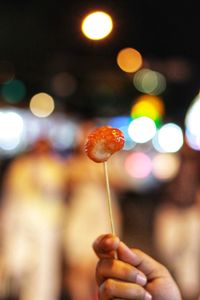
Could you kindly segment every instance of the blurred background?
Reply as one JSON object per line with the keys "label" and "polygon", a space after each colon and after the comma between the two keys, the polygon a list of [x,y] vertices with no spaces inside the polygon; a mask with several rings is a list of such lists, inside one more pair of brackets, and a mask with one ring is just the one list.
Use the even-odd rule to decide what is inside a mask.
{"label": "blurred background", "polygon": [[200,180],[200,104],[199,85],[200,69],[199,20],[197,4],[192,2],[172,3],[150,2],[145,0],[72,1],[2,1],[0,5],[0,208],[0,299],[41,300],[97,300],[94,272],[96,260],[91,247],[93,241],[100,234],[110,231],[106,201],[104,176],[101,164],[95,163],[86,157],[83,147],[88,133],[97,126],[109,125],[123,131],[126,140],[123,150],[110,157],[108,164],[115,224],[117,232],[129,246],[138,247],[166,264],[178,282],[185,300],[197,300],[200,294],[200,200],[199,186]]}

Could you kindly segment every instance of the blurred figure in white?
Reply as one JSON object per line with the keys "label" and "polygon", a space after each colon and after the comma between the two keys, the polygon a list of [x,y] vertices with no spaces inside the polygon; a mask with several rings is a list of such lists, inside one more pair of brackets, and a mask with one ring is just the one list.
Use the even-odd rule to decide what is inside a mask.
{"label": "blurred figure in white", "polygon": [[[85,121],[80,128],[80,135],[77,136],[77,147],[72,156],[67,163],[69,171],[70,192],[69,205],[69,215],[66,223],[65,240],[65,254],[68,272],[66,274],[66,286],[69,291],[70,296],[72,300],[92,300],[97,299],[96,291],[95,272],[95,267],[97,258],[92,249],[92,244],[96,236],[100,234],[110,232],[110,226],[109,217],[106,199],[106,190],[105,181],[102,163],[96,163],[89,159],[84,152],[83,148],[87,135],[94,128],[94,123],[89,121]],[[112,205],[115,225],[117,234],[121,235],[121,216],[118,202],[113,189],[111,187],[112,199]]]}
{"label": "blurred figure in white", "polygon": [[52,147],[48,140],[42,138],[35,143],[32,150],[14,159],[10,164],[4,178],[3,189],[1,227],[1,259],[0,276],[2,280],[0,282],[0,298],[10,295],[16,296],[21,300],[58,300],[60,295],[61,283],[61,259],[63,220],[68,210],[65,203],[67,175],[65,165],[62,159],[52,151]]}
{"label": "blurred figure in white", "polygon": [[167,198],[156,211],[155,222],[155,241],[156,249],[160,258],[169,268],[173,274],[182,292],[184,300],[196,300],[200,292],[200,219],[200,195],[198,154],[189,149],[185,146],[182,159],[182,163],[179,174],[169,187],[169,192],[165,195]]}

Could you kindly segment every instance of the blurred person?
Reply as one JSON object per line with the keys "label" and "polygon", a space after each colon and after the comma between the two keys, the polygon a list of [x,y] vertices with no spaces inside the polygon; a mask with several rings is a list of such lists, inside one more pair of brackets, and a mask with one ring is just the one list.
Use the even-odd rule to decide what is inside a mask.
{"label": "blurred person", "polygon": [[[97,259],[92,250],[91,246],[95,237],[103,232],[110,232],[110,225],[106,197],[106,190],[105,181],[102,163],[95,163],[88,158],[84,152],[83,147],[88,133],[92,130],[95,125],[94,121],[84,121],[80,127],[80,131],[77,136],[77,146],[72,155],[67,162],[69,177],[69,212],[65,228],[65,253],[67,268],[65,279],[67,289],[72,300],[92,300],[97,298],[96,291],[95,276],[94,272]],[[120,236],[121,232],[121,215],[118,200],[113,188],[111,188],[113,213],[116,231]]]}
{"label": "blurred person", "polygon": [[1,236],[1,260],[0,275],[2,279],[0,283],[0,296],[12,295],[17,297],[21,300],[59,300],[61,285],[61,257],[63,221],[67,213],[67,208],[65,203],[67,175],[65,165],[62,158],[54,152],[50,142],[45,138],[41,138],[35,142],[31,150],[15,158],[9,165],[4,177],[2,197]]}
{"label": "blurred person", "polygon": [[165,263],[173,274],[182,292],[184,299],[191,300],[196,300],[200,292],[200,240],[199,236],[200,228],[200,194],[199,175],[198,154],[185,146],[182,153],[182,161],[179,173],[175,179],[169,185],[167,189],[163,200],[155,211],[154,234],[155,247],[160,259]]}
{"label": "blurred person", "polygon": [[99,258],[96,268],[96,279],[98,286],[99,296],[99,300],[125,299],[138,300],[181,300],[182,298],[178,287],[175,281],[166,267],[139,249],[131,249],[116,236],[109,234],[100,236],[93,242],[93,248],[96,254]]}

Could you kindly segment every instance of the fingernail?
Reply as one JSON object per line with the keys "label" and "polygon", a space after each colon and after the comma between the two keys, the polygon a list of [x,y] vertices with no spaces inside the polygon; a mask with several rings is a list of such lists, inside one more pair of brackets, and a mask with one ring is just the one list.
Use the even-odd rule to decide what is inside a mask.
{"label": "fingernail", "polygon": [[144,298],[144,300],[152,300],[152,298],[151,294],[150,294],[147,292],[146,291]]}
{"label": "fingernail", "polygon": [[136,275],[136,283],[137,283],[142,286],[144,286],[146,284],[147,280],[145,276],[139,273]]}

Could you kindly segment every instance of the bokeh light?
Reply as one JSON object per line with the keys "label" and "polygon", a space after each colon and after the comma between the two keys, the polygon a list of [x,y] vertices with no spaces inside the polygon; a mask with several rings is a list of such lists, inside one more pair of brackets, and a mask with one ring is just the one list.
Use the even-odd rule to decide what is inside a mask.
{"label": "bokeh light", "polygon": [[40,138],[48,138],[51,142],[55,150],[63,153],[64,155],[66,150],[72,149],[77,141],[76,138],[76,133],[80,125],[79,124],[78,120],[66,115],[65,113],[57,112],[51,115],[47,118],[39,118],[35,115],[28,109],[24,109],[18,108],[11,107],[7,108],[0,108],[0,154],[2,159],[7,156],[12,156],[24,151],[30,147]]}
{"label": "bokeh light", "polygon": [[157,150],[161,152],[167,152],[171,153],[179,151],[183,145],[184,141],[183,132],[181,128],[177,124],[173,123],[168,123],[164,125],[158,130],[156,138],[159,146]]}
{"label": "bokeh light", "polygon": [[135,73],[133,79],[133,83],[137,90],[143,93],[154,95],[158,95],[162,93],[166,88],[166,81],[165,77],[161,73],[148,69],[141,69]]}
{"label": "bokeh light", "polygon": [[200,151],[200,135],[196,135],[192,134],[186,127],[185,132],[185,139],[188,146],[194,150]]}
{"label": "bokeh light", "polygon": [[200,92],[194,99],[190,105],[186,113],[185,120],[185,126],[186,130],[185,131],[186,137],[186,141],[189,146],[193,149],[196,150],[200,150]]}
{"label": "bokeh light", "polygon": [[29,106],[32,113],[38,117],[48,117],[53,111],[55,107],[54,101],[52,97],[46,93],[40,93],[36,94],[31,98]]}
{"label": "bokeh light", "polygon": [[124,72],[131,73],[136,72],[142,65],[143,61],[140,52],[133,48],[125,48],[121,50],[120,50],[118,54],[117,55],[117,63],[120,69],[124,71]]}
{"label": "bokeh light", "polygon": [[145,154],[141,152],[134,152],[130,154],[129,154],[126,159],[125,162],[125,169],[128,174],[132,177],[140,179],[146,177],[151,173],[152,167],[151,159]]}
{"label": "bokeh light", "polygon": [[156,126],[153,120],[147,117],[140,117],[136,119],[135,119],[130,123],[128,128],[128,132],[133,141],[137,143],[145,143],[153,138],[156,133]]}
{"label": "bokeh light", "polygon": [[160,126],[161,120],[165,112],[164,103],[161,97],[150,95],[143,95],[139,97],[138,97],[132,106],[131,110],[131,114],[130,112],[132,118],[136,118],[144,116],[151,118],[155,122],[158,127]]}
{"label": "bokeh light", "polygon": [[181,57],[172,57],[166,61],[165,66],[165,73],[168,79],[173,82],[184,82],[191,78],[192,72],[192,66],[190,62],[190,61],[185,58]]}
{"label": "bokeh light", "polygon": [[116,117],[112,117],[108,122],[108,125],[112,126],[112,127],[116,128],[120,129],[119,128],[124,126],[128,126],[131,121],[131,120],[130,116],[114,116]]}
{"label": "bokeh light", "polygon": [[152,172],[153,174],[158,180],[163,181],[168,181],[173,179],[178,173],[180,166],[180,158],[178,154],[172,153],[157,153],[152,160]]}
{"label": "bokeh light", "polygon": [[51,84],[51,88],[54,94],[59,97],[67,97],[73,94],[75,91],[77,87],[77,82],[74,76],[66,72],[61,72],[56,74],[52,77]]}
{"label": "bokeh light", "polygon": [[19,102],[23,100],[26,94],[26,88],[24,83],[20,80],[17,80],[15,79],[8,82],[8,83],[3,85],[1,91],[2,96],[4,100],[5,101],[9,103],[10,103],[14,104]]}
{"label": "bokeh light", "polygon": [[59,151],[63,151],[74,147],[76,141],[75,136],[76,138],[76,133],[78,130],[78,125],[74,122],[68,118],[64,117],[60,115],[56,115],[54,118],[53,126],[49,129],[49,138],[51,141],[54,148],[55,149]]}
{"label": "bokeh light", "polygon": [[94,40],[99,40],[104,38],[109,35],[113,28],[113,22],[111,16],[106,13],[102,11],[97,11],[87,15],[84,19],[81,27],[82,31],[87,38]]}
{"label": "bokeh light", "polygon": [[22,118],[18,113],[11,111],[7,111],[5,112],[0,112],[0,148],[1,148],[6,151],[11,151],[15,149],[19,144],[22,137],[23,132],[24,128],[24,123]]}

